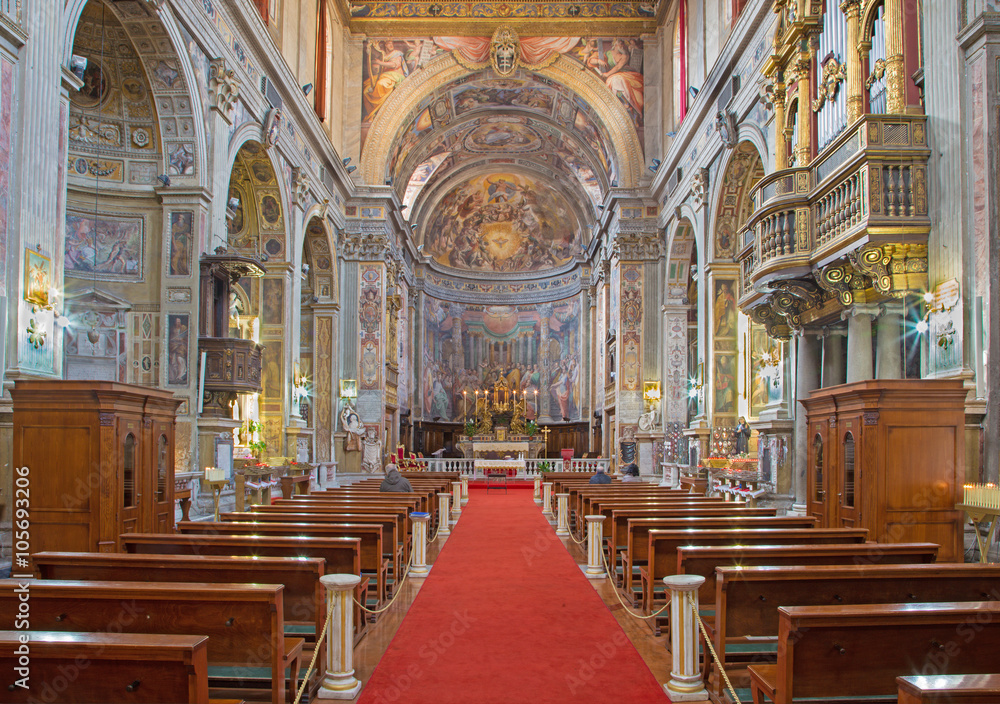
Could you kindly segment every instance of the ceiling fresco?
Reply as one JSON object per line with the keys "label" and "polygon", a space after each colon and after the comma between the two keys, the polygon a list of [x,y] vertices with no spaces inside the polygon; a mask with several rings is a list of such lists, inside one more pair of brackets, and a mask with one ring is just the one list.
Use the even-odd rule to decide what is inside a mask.
{"label": "ceiling fresco", "polygon": [[580,251],[579,224],[575,213],[559,190],[545,187],[533,176],[522,173],[505,173],[500,172],[474,176],[453,187],[435,206],[433,223],[425,231],[425,250],[439,265],[454,269],[483,272],[533,272],[561,267],[571,262]]}
{"label": "ceiling fresco", "polygon": [[[644,120],[643,42],[636,36],[519,36],[503,26],[492,36],[369,37],[364,41],[361,84],[362,160],[368,181],[381,184],[380,169],[401,198],[434,266],[470,273],[535,273],[572,265],[581,249],[581,233],[589,230],[608,189],[616,185],[624,162],[626,186],[635,180],[636,145],[641,145]],[[506,64],[499,64],[498,37],[513,40],[514,48]]]}

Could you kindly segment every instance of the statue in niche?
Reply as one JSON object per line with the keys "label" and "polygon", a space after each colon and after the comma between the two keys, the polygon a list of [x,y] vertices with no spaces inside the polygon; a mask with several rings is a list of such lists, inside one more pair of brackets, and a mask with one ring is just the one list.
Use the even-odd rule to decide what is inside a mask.
{"label": "statue in niche", "polygon": [[367,428],[364,433],[363,444],[362,467],[363,471],[370,473],[381,473],[382,469],[381,460],[381,442],[378,437],[378,432],[376,428]]}
{"label": "statue in niche", "polygon": [[639,416],[638,425],[639,430],[643,432],[652,432],[656,427],[656,412],[654,408]]}

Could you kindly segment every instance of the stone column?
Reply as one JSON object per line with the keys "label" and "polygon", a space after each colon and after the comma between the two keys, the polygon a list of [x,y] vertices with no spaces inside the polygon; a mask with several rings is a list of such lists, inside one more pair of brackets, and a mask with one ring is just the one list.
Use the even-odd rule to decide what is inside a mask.
{"label": "stone column", "polygon": [[606,516],[600,515],[586,515],[588,543],[588,563],[584,570],[585,576],[590,579],[600,579],[606,576],[603,561],[603,522]]}
{"label": "stone column", "polygon": [[887,309],[877,320],[877,379],[898,379],[902,377],[903,362],[901,348],[902,337],[904,333],[903,324],[903,314],[893,309]]}
{"label": "stone column", "polygon": [[452,497],[451,493],[445,492],[436,494],[439,500],[438,511],[438,524],[437,538],[447,537],[451,533],[450,528],[450,502]]}
{"label": "stone column", "polygon": [[785,133],[786,125],[786,112],[785,103],[787,92],[784,82],[775,82],[773,102],[775,114],[774,126],[775,132],[775,142],[777,146],[775,157],[775,170],[782,170],[788,168],[788,138]]}
{"label": "stone column", "polygon": [[412,512],[410,516],[412,528],[411,564],[408,574],[412,577],[424,577],[430,572],[430,567],[426,563],[427,528],[430,517],[430,513],[418,512]]}
{"label": "stone column", "polygon": [[872,351],[872,327],[873,315],[871,310],[856,306],[843,314],[848,320],[847,383],[868,380],[874,378]]}
{"label": "stone column", "polygon": [[844,330],[825,328],[821,338],[823,347],[822,352],[821,388],[826,388],[844,383],[845,375],[844,353],[841,339],[845,334]]}
{"label": "stone column", "polygon": [[452,497],[451,518],[453,524],[457,522],[461,514],[462,496],[462,481],[452,481]]}
{"label": "stone column", "polygon": [[[231,173],[229,167],[229,131],[232,121],[232,112],[239,98],[241,83],[232,67],[228,66],[225,58],[215,58],[210,61],[210,73],[209,88],[212,105],[208,118],[208,127],[212,135],[209,143],[211,152],[210,156],[213,200],[210,216],[210,226],[206,244],[206,252],[214,253],[216,247],[228,247],[226,214],[229,196],[229,184]],[[243,204],[245,209],[254,207],[254,204]]]}
{"label": "stone column", "polygon": [[338,414],[336,380],[337,375],[335,347],[339,328],[339,304],[322,302],[314,305],[313,397],[314,403],[313,415],[314,419],[316,462],[329,462],[335,459],[334,446],[334,432]]}
{"label": "stone column", "polygon": [[[797,402],[809,397],[810,392],[820,387],[820,341],[816,336],[801,333],[797,338],[796,363],[796,380],[795,395]],[[805,515],[807,498],[808,448],[809,442],[805,411],[804,407],[796,403],[795,410],[795,428],[793,485],[794,497],[793,512]]]}
{"label": "stone column", "polygon": [[354,675],[353,659],[354,637],[354,610],[352,600],[353,592],[361,579],[359,575],[339,574],[320,576],[320,581],[328,591],[327,597],[330,603],[331,616],[326,630],[327,648],[326,654],[327,662],[326,672],[316,695],[318,699],[337,699],[350,700],[355,698],[361,690],[362,684]]}
{"label": "stone column", "polygon": [[663,687],[671,702],[686,701],[705,701],[709,699],[699,668],[699,647],[700,643],[699,630],[694,614],[698,609],[698,588],[706,581],[704,577],[697,575],[675,575],[662,578],[664,583],[670,592],[670,622],[672,665],[671,680]]}
{"label": "stone column", "polygon": [[469,479],[467,475],[463,475],[460,477],[461,487],[461,502],[463,506],[467,504],[469,500]]}
{"label": "stone column", "polygon": [[542,514],[551,524],[554,518],[551,507],[551,500],[553,483],[549,482],[544,482],[542,486],[543,488],[543,495],[542,504],[543,510]]}
{"label": "stone column", "polygon": [[542,502],[541,497],[541,475],[534,475],[534,483],[533,496],[535,504],[540,506]]}
{"label": "stone column", "polygon": [[568,537],[570,533],[568,526],[568,503],[569,493],[560,493],[556,495],[557,499],[557,520],[556,535],[562,537]]}

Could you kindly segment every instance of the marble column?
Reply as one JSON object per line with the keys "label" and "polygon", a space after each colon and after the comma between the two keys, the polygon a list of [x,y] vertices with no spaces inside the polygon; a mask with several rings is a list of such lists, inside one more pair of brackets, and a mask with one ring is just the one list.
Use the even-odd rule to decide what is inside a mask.
{"label": "marble column", "polygon": [[857,306],[844,314],[847,318],[848,326],[847,383],[869,380],[874,377],[872,349],[872,324],[873,318],[872,311]]}
{"label": "marble column", "polygon": [[887,310],[877,319],[877,379],[898,379],[902,377],[902,361],[901,345],[903,333],[903,317],[901,313],[893,310]]}
{"label": "marble column", "polygon": [[316,694],[317,699],[339,699],[344,700],[355,699],[362,687],[362,682],[356,678],[353,664],[354,610],[352,599],[353,593],[361,579],[358,575],[340,574],[331,574],[320,577],[321,584],[327,589],[331,615],[327,629],[327,662],[326,673]]}
{"label": "marble column", "polygon": [[822,336],[822,364],[821,387],[826,388],[844,383],[845,377],[845,364],[842,338],[845,334],[843,330],[826,328]]}
{"label": "marble column", "polygon": [[[820,387],[820,351],[821,340],[815,336],[801,333],[797,338],[796,363],[796,400],[800,401],[809,397],[810,392]],[[795,409],[795,427],[793,489],[794,495],[793,512],[805,515],[807,496],[808,448],[808,429],[804,407],[797,403]]]}
{"label": "marble column", "polygon": [[550,364],[548,350],[549,319],[553,313],[553,306],[549,304],[543,304],[537,307],[540,323],[539,346],[539,364],[540,368],[539,393],[539,416],[552,419],[552,414],[550,406],[551,396],[549,392],[549,382]]}

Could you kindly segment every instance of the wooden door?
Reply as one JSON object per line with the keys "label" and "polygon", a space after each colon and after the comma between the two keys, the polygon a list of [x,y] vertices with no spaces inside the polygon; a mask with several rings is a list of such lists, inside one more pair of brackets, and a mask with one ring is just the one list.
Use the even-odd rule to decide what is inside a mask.
{"label": "wooden door", "polygon": [[831,505],[830,496],[834,493],[831,488],[831,471],[836,462],[836,449],[829,443],[828,422],[824,416],[820,421],[810,424],[809,429],[807,498],[807,513],[818,519],[821,527],[831,526]]}
{"label": "wooden door", "polygon": [[149,522],[145,529],[149,532],[169,533],[173,531],[174,517],[174,503],[173,499],[174,479],[174,464],[173,429],[172,424],[154,421],[149,442],[149,454],[148,471],[144,473],[144,479],[147,486],[143,492],[148,492]]}
{"label": "wooden door", "polygon": [[855,418],[844,422],[839,436],[838,469],[836,473],[836,500],[833,504],[834,519],[830,526],[852,528],[858,526],[860,498],[859,494],[861,467],[861,442],[860,429]]}
{"label": "wooden door", "polygon": [[[142,455],[141,435],[138,422],[131,420],[123,420],[119,436],[119,460],[118,465],[119,479],[117,486],[119,493],[119,509],[121,513],[120,527],[122,533],[145,532],[142,510],[143,468],[146,464]],[[115,541],[117,545],[117,535]]]}

